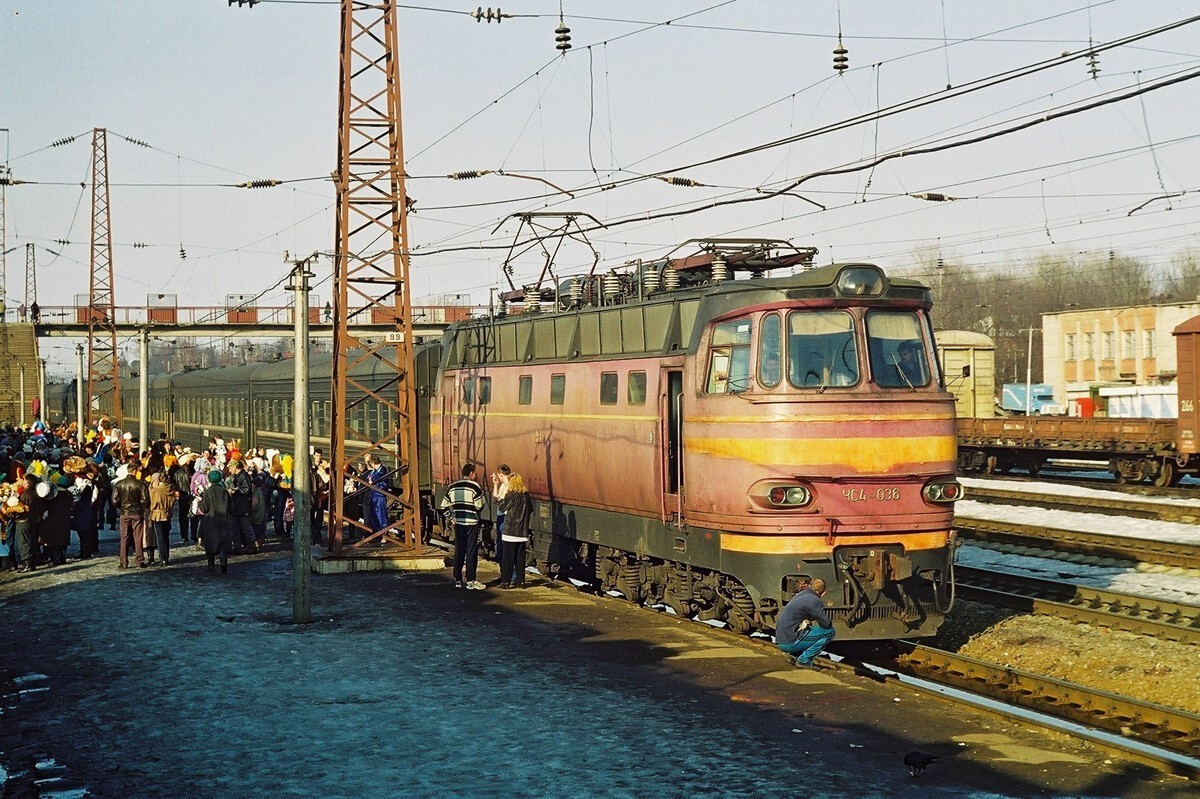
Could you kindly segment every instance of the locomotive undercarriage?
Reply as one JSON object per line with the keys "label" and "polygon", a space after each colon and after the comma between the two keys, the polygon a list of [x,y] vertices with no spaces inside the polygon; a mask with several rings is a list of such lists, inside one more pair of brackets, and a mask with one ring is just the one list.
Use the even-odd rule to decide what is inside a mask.
{"label": "locomotive undercarriage", "polygon": [[[745,584],[730,575],[684,563],[546,534],[536,534],[530,557],[545,576],[575,579],[603,592],[614,592],[637,604],[666,606],[679,617],[721,621],[738,634],[773,631],[781,604],[774,598],[756,595]],[[821,576],[830,584],[827,599],[831,619],[850,630],[850,637],[873,638],[933,635],[953,603],[952,566],[948,563],[930,564],[913,562],[896,547],[839,548],[834,562],[812,569],[811,574],[793,575],[783,578],[787,595],[796,592],[811,578]]]}
{"label": "locomotive undercarriage", "polygon": [[[667,606],[679,617],[723,621],[736,633],[746,634],[772,626],[777,607],[773,600],[762,600],[758,608],[749,591],[736,579],[718,572],[696,568],[688,564],[643,556],[610,547],[582,542],[564,542],[575,546],[559,548],[559,560],[548,562],[539,556],[535,564],[544,575],[571,578],[585,582],[602,592],[612,591],[637,604]],[[763,617],[769,615],[770,624],[763,625]]]}

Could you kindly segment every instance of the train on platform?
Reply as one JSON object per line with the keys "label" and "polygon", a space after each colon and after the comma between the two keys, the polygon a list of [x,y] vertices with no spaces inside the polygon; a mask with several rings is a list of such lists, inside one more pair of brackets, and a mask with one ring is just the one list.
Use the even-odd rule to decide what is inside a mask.
{"label": "train on platform", "polygon": [[1036,477],[1046,467],[1080,467],[1108,471],[1118,484],[1148,482],[1158,487],[1176,486],[1185,475],[1200,476],[1200,386],[1196,380],[1200,370],[1200,316],[1176,326],[1178,418],[1132,418],[1053,416],[995,415],[991,407],[996,385],[988,354],[995,349],[989,337],[949,330],[938,334],[939,347],[950,378],[947,384],[958,400],[958,461],[960,472],[992,474],[1021,469]]}
{"label": "train on platform", "polygon": [[[575,578],[638,602],[666,604],[678,615],[725,621],[737,633],[771,630],[785,601],[818,576],[831,588],[826,597],[840,640],[931,636],[954,602],[953,502],[962,495],[955,475],[955,407],[936,358],[929,288],[862,262],[812,267],[815,251],[772,240],[695,240],[685,253],[504,295],[511,308],[452,325],[440,340],[417,347],[420,487],[436,500],[470,461],[486,476],[503,462],[524,476],[534,501],[531,556],[544,574]],[[199,446],[213,434],[285,450],[291,447],[292,367],[290,362],[159,375],[150,381],[150,428]],[[330,362],[314,357],[311,365],[312,437],[316,446],[328,443]],[[373,439],[395,420],[359,416],[349,421]],[[136,426],[137,388],[123,385],[126,429]]]}

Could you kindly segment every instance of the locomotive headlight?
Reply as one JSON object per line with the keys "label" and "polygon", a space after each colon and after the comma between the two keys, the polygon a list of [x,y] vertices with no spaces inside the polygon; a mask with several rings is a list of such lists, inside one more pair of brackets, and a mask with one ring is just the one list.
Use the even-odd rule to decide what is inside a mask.
{"label": "locomotive headlight", "polygon": [[843,296],[878,296],[883,293],[885,284],[883,273],[877,268],[872,266],[863,265],[843,268],[837,277],[836,288],[839,294]]}
{"label": "locomotive headlight", "polygon": [[937,479],[926,484],[922,492],[925,500],[930,503],[945,504],[954,502],[962,498],[964,492],[962,485],[953,480]]}
{"label": "locomotive headlight", "polygon": [[751,489],[749,496],[753,504],[768,509],[785,509],[800,508],[810,504],[813,499],[812,491],[805,485],[794,483],[767,482],[758,484]]}

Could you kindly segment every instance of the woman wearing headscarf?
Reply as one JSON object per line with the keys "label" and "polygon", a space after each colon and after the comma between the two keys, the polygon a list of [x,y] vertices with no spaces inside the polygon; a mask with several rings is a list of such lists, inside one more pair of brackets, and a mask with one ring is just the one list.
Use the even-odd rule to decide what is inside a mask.
{"label": "woman wearing headscarf", "polygon": [[201,533],[201,540],[208,559],[208,571],[213,573],[216,557],[220,557],[221,574],[227,573],[228,556],[232,545],[232,525],[229,513],[229,494],[222,482],[222,474],[218,469],[211,469],[207,475],[209,483],[200,496],[198,509],[202,512]]}
{"label": "woman wearing headscarf", "polygon": [[189,483],[189,493],[192,498],[189,509],[190,519],[191,538],[195,541],[198,547],[204,547],[200,535],[202,524],[202,515],[199,511],[199,499],[209,485],[208,474],[212,467],[209,459],[202,455],[194,460],[195,467]]}
{"label": "woman wearing headscarf", "polygon": [[96,472],[95,464],[77,456],[72,456],[65,459],[63,465],[63,472],[70,476],[71,484],[68,490],[73,499],[71,527],[77,534],[79,539],[79,559],[88,559],[99,552],[99,541],[93,509],[96,489],[92,474]]}

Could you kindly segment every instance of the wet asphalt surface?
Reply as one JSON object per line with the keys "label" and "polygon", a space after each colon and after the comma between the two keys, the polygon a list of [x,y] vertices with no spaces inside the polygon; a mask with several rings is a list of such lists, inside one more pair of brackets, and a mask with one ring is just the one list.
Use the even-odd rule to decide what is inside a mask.
{"label": "wet asphalt surface", "polygon": [[[102,558],[26,575],[0,575],[0,763],[4,797],[333,797],[462,796],[712,797],[757,796],[855,797],[1193,796],[1196,786],[1136,764],[1116,762],[1089,745],[924,697],[902,686],[837,673],[796,670],[768,644],[531,576],[531,586],[519,591],[452,589],[447,571],[314,576],[314,624],[291,625],[290,550],[232,560],[229,576],[209,575],[194,547],[175,551],[171,568],[116,570],[113,541],[104,541]],[[901,760],[913,749],[937,755],[940,761],[913,779]]]}

